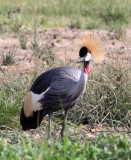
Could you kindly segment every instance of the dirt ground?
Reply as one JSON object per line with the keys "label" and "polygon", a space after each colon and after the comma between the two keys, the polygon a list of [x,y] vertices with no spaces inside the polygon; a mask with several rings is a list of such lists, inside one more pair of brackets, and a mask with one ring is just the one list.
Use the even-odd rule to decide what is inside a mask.
{"label": "dirt ground", "polygon": [[[86,141],[89,141],[97,139],[100,134],[115,135],[115,136],[120,135],[125,135],[129,137],[129,138],[131,137],[131,133],[130,132],[127,128],[123,127],[112,127],[100,125],[96,125],[92,127],[88,126],[90,125],[85,125],[77,126],[69,125],[67,127],[66,133],[69,138],[69,139],[74,140],[75,136],[76,137],[78,138],[80,143],[82,143]],[[13,129],[6,126],[1,129],[0,134],[2,137],[0,140],[3,140],[9,143],[16,143],[16,141],[20,141],[22,137],[27,137],[32,138],[35,140],[33,141],[38,140],[43,141],[47,138],[48,132],[47,123],[46,125],[46,127],[41,127],[36,129],[32,129],[28,131],[24,131],[16,129]],[[51,140],[55,141],[56,140],[61,138],[60,132],[61,128],[61,126],[59,125],[52,127],[51,136],[52,134]],[[19,136],[19,140],[18,138]]]}
{"label": "dirt ground", "polygon": [[[5,71],[22,73],[29,72],[35,68],[37,63],[37,68],[39,64],[40,63],[44,63],[38,59],[34,58],[33,54],[33,50],[31,48],[31,44],[33,40],[33,33],[30,31],[25,31],[25,33],[27,41],[27,49],[25,50],[21,49],[20,43],[19,39],[20,39],[18,34],[11,33],[11,34],[5,33],[7,34],[1,35],[0,36],[0,62],[1,68],[5,70]],[[51,45],[54,54],[56,55],[57,59],[64,61],[75,60],[73,61],[77,60],[78,56],[78,51],[74,43],[74,39],[79,33],[84,32],[86,31],[84,30],[74,29],[51,28],[49,29],[41,29],[37,30],[37,36],[39,44],[41,47],[47,45],[47,44]],[[131,53],[131,28],[128,28],[127,31],[126,35],[126,39],[122,39],[118,40],[114,37],[116,37],[116,33],[111,32],[113,31],[97,30],[86,30],[89,34],[95,34],[101,38],[103,43],[103,47],[105,48],[106,57],[107,57],[114,53],[123,54],[128,52],[129,55],[129,49]],[[15,57],[16,59],[15,64],[8,66],[3,66],[2,63],[2,56],[3,54],[7,54],[11,48],[15,48]]]}

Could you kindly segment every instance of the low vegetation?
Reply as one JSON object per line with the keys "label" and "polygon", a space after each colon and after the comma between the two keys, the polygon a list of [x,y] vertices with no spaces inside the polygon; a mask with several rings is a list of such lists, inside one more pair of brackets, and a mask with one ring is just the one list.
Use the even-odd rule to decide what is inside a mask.
{"label": "low vegetation", "polygon": [[[111,39],[123,40],[126,36],[126,27],[129,23],[131,19],[130,11],[131,2],[128,0],[123,4],[123,0],[107,1],[103,0],[99,1],[91,0],[82,0],[76,1],[74,6],[74,1],[66,0],[61,1],[43,0],[36,1],[14,0],[10,1],[6,0],[4,2],[0,0],[0,33],[11,32],[15,32],[19,39],[20,47],[23,55],[24,50],[28,50],[32,57],[25,56],[26,60],[36,62],[34,70],[26,73],[14,73],[8,72],[8,68],[11,65],[16,65],[17,59],[17,51],[15,47],[11,47],[8,52],[2,51],[3,52],[0,56],[0,62],[2,66],[0,66],[0,159],[4,160],[7,159],[22,160],[24,159],[41,160],[45,159],[50,160],[67,160],[82,159],[95,160],[99,159],[104,160],[116,159],[125,160],[130,160],[131,154],[131,104],[130,100],[131,86],[130,84],[131,80],[130,72],[131,66],[129,59],[130,59],[130,51],[124,42],[127,53],[121,49],[115,51],[107,53],[108,58],[104,62],[102,65],[95,64],[91,67],[91,71],[88,82],[87,89],[82,100],[73,108],[69,111],[67,127],[67,134],[62,142],[59,138],[59,133],[61,126],[63,115],[61,111],[54,113],[52,125],[52,140],[47,140],[48,117],[45,117],[40,127],[36,130],[25,132],[21,131],[21,127],[19,123],[19,116],[22,105],[32,83],[38,75],[45,70],[63,65],[68,65],[73,66],[72,61],[64,62],[60,61],[59,57],[55,57],[53,49],[53,45],[49,42],[44,45],[40,43],[40,38],[37,32],[37,27],[64,27],[84,29],[111,29],[114,33],[109,35]],[[99,132],[93,130],[98,124],[103,130]],[[29,29],[30,35],[26,34],[25,29]],[[107,134],[98,134],[101,132],[107,132]],[[62,41],[61,37],[57,37],[59,41]],[[40,71],[40,65],[42,65],[42,69]],[[101,127],[106,127],[106,131]],[[7,66],[7,70],[3,69]]]}
{"label": "low vegetation", "polygon": [[0,19],[1,25],[0,23],[1,28],[3,31],[7,31],[11,30],[12,31],[17,32],[22,28],[33,29],[34,25],[38,27],[59,27],[82,28],[88,29],[103,28],[115,28],[118,26],[124,26],[128,25],[130,21],[131,13],[130,8],[131,4],[130,0],[128,0],[124,4],[122,0],[109,0],[111,1],[100,0],[96,2],[95,0],[84,0],[76,1],[74,4],[74,1],[66,0],[63,1],[59,0],[55,1],[51,0],[41,0],[37,1],[37,0],[32,1],[30,0],[26,1],[20,0],[19,1],[15,0],[11,1],[5,0],[4,3],[0,0]]}
{"label": "low vegetation", "polygon": [[131,127],[131,120],[130,105],[131,107],[130,98],[130,93],[131,89],[130,86],[129,88],[131,79],[130,78],[130,65],[128,61],[126,63],[126,67],[123,68],[123,56],[119,56],[121,57],[115,57],[114,61],[112,62],[107,62],[102,65],[103,66],[97,67],[96,65],[97,71],[97,72],[93,71],[91,72],[86,93],[83,99],[79,105],[78,104],[77,109],[73,108],[70,116],[70,120],[79,122],[86,124],[102,123],[105,122],[113,126],[116,125]]}
{"label": "low vegetation", "polygon": [[38,141],[36,142],[31,138],[26,139],[24,138],[15,143],[9,143],[0,141],[0,150],[1,150],[0,154],[0,158],[3,160],[9,159],[20,160],[26,159],[27,160],[29,159],[36,160],[36,159],[41,160],[45,159],[49,160],[53,159],[54,160],[67,160],[82,159],[95,160],[99,159],[104,160],[116,159],[123,160],[130,160],[131,154],[131,141],[125,136],[119,136],[121,135],[113,136],[102,135],[98,137],[98,139],[92,142],[85,142],[84,144],[78,143],[75,139],[72,143],[66,136],[63,141],[57,140],[54,142],[47,141],[47,140],[43,142],[42,141]]}
{"label": "low vegetation", "polygon": [[[2,132],[0,134],[2,141],[0,141],[0,159],[41,159],[64,159],[77,159],[78,157],[81,159],[111,159],[120,159],[129,160],[131,155],[131,140],[129,136],[131,131],[130,102],[130,78],[129,73],[130,69],[130,65],[129,61],[126,61],[126,67],[123,67],[123,58],[127,59],[123,54],[118,57],[113,57],[115,63],[109,61],[100,66],[95,65],[98,71],[92,70],[88,83],[87,91],[84,96],[83,100],[78,103],[75,107],[70,110],[68,118],[68,130],[67,134],[70,140],[66,137],[62,143],[58,138],[57,133],[53,133],[53,141],[49,142],[45,138],[47,134],[41,133],[47,131],[48,125],[48,117],[45,117],[40,128],[38,128],[36,132],[40,133],[42,139],[32,140],[33,136],[38,135],[35,133],[31,135],[23,137],[24,136],[20,129],[21,129],[19,122],[19,113],[25,97],[30,87],[30,85],[34,80],[37,75],[35,71],[27,75],[22,74],[12,75],[11,73],[5,72],[1,67],[0,86],[0,128]],[[120,135],[115,136],[111,135],[105,135],[97,139],[92,141],[81,129],[80,125],[88,125],[92,128],[97,124],[103,126],[105,125],[114,128],[120,127],[126,129],[127,137]],[[56,112],[53,119],[54,119],[52,126],[54,128],[56,128],[52,130],[59,132],[61,124],[61,120],[63,116],[61,112]],[[55,67],[62,64],[51,63],[53,64],[46,67],[50,68]],[[46,54],[52,50],[48,46],[44,49]],[[7,125],[12,130],[10,133],[6,132]],[[47,62],[49,59],[52,61],[51,57],[47,57]],[[75,134],[73,133],[76,129],[77,131]],[[45,59],[41,59],[44,61],[46,60],[46,56]]]}
{"label": "low vegetation", "polygon": [[[52,127],[53,133],[52,132],[53,140],[48,142],[47,139],[48,117],[45,117],[41,125],[33,134],[29,131],[26,136],[21,130],[21,127],[19,123],[19,118],[20,110],[23,104],[24,99],[32,83],[38,74],[38,66],[36,63],[36,68],[27,74],[23,74],[19,73],[13,74],[6,71],[0,66],[0,131],[1,129],[0,138],[0,159],[64,159],[74,159],[78,158],[83,159],[120,159],[129,160],[130,154],[131,139],[130,138],[131,129],[130,94],[131,89],[130,84],[131,79],[130,74],[130,51],[125,52],[119,49],[113,55],[108,52],[108,59],[101,65],[94,64],[89,77],[87,88],[87,90],[82,100],[73,108],[69,111],[67,127],[68,129],[67,136],[70,138],[65,137],[64,141],[59,140],[59,133],[63,117],[61,111],[55,113],[54,115]],[[36,31],[35,31],[31,40],[31,48],[33,60],[37,61],[38,59],[46,65],[42,67],[42,71],[55,67],[63,65],[61,62],[55,61],[56,57],[53,53],[51,44],[47,43],[43,48],[39,41],[39,37]],[[106,130],[108,134],[97,138],[98,134],[93,137],[88,137],[88,133],[96,134],[91,130],[98,125],[111,128]],[[2,64],[7,65],[12,65],[11,61],[15,59],[16,49],[11,47],[8,54],[11,55],[11,60],[2,59]],[[74,65],[71,61],[64,65],[69,65],[73,66]],[[127,134],[126,138],[122,133]],[[21,39],[21,43],[26,40]],[[83,129],[85,125],[87,129]],[[119,136],[117,132],[121,133]],[[101,132],[105,132],[103,129]],[[39,135],[37,139],[37,135]]]}
{"label": "low vegetation", "polygon": [[[130,109],[130,80],[131,82],[130,75],[130,63],[127,59],[125,54],[121,54],[123,55],[113,57],[113,62],[110,61],[106,62],[98,67],[97,65],[93,67],[97,68],[97,71],[93,70],[92,71],[89,77],[88,85],[87,86],[87,90],[82,100],[73,108],[71,110],[68,117],[69,121],[74,122],[78,124],[87,124],[91,126],[98,124],[106,124],[110,126],[114,127],[118,126],[125,127],[130,131],[131,124]],[[15,75],[10,74],[12,73],[7,73],[1,68],[1,80],[0,95],[1,93],[0,102],[0,124],[19,128],[20,127],[18,122],[19,118],[20,109],[23,103],[25,97],[30,87],[30,85],[34,80],[38,73],[33,72],[28,75],[21,74]],[[57,63],[51,63],[51,65],[48,65],[49,63],[55,61],[50,47],[48,46],[43,50],[43,54],[38,57],[42,59],[41,60],[47,63],[47,69],[61,65]],[[55,114],[55,117],[62,119],[63,116],[60,111]],[[126,67],[123,67],[123,58],[125,58],[126,63]],[[14,115],[12,118],[12,114]],[[18,80],[21,79],[22,81]],[[72,65],[74,64],[69,64]]]}

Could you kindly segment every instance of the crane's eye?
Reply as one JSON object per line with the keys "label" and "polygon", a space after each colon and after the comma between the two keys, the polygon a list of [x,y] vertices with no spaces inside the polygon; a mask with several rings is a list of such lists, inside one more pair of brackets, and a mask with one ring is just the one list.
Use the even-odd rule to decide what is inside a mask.
{"label": "crane's eye", "polygon": [[86,54],[91,52],[87,49],[88,48],[84,46],[84,47],[81,48],[79,52],[79,56],[82,57],[84,57],[86,55],[88,55]]}

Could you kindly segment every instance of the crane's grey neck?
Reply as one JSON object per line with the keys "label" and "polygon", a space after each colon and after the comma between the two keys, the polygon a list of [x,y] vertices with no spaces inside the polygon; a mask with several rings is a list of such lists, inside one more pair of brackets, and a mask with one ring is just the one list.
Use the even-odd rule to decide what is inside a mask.
{"label": "crane's grey neck", "polygon": [[78,83],[77,81],[76,90],[81,92],[82,95],[85,91],[88,77],[89,71],[89,63],[90,61],[86,62],[85,61],[82,67],[81,73]]}

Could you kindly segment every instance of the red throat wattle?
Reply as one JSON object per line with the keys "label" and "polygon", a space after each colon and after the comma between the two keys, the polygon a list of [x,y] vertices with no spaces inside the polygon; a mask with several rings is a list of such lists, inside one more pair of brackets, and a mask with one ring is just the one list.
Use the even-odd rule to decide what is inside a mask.
{"label": "red throat wattle", "polygon": [[89,64],[85,66],[84,67],[84,72],[87,74],[89,74]]}

